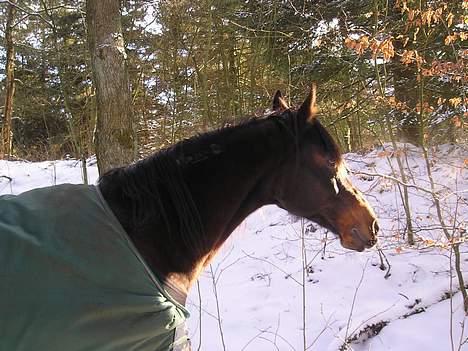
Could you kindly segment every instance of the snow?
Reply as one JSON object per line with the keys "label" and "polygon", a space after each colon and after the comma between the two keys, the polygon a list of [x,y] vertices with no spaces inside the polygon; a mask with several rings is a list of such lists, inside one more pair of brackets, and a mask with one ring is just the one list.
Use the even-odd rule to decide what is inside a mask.
{"label": "snow", "polygon": [[[345,155],[353,183],[364,192],[378,215],[381,232],[379,245],[391,265],[382,270],[379,253],[376,248],[359,253],[343,249],[333,235],[313,224],[302,221],[273,206],[263,207],[246,219],[234,233],[191,292],[186,305],[192,314],[188,324],[194,350],[213,350],[325,350],[385,351],[424,350],[428,351],[468,350],[468,329],[453,264],[454,258],[440,224],[431,195],[426,191],[431,189],[422,150],[407,144],[398,144],[397,150],[386,144],[364,155],[354,154]],[[468,150],[461,146],[443,145],[429,151],[432,174],[441,203],[445,225],[456,237],[465,233],[468,216],[468,174],[466,166]],[[17,194],[33,188],[62,183],[82,183],[81,162],[69,160],[48,162],[0,161],[0,194]],[[396,154],[402,155],[409,183],[418,187],[408,188],[416,242],[412,248],[405,243],[405,219],[399,193],[394,181],[370,174],[393,176],[392,167],[397,171]],[[463,274],[466,283],[468,263],[467,245],[463,241],[461,245]],[[97,176],[95,160],[88,160],[89,179],[94,183]],[[352,340],[346,349],[343,345],[345,339]],[[302,241],[306,248],[303,259]],[[303,275],[305,261],[307,268]]]}

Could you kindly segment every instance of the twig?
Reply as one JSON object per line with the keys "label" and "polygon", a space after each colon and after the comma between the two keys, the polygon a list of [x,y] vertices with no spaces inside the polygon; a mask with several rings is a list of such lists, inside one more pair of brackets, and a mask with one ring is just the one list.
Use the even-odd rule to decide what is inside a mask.
{"label": "twig", "polygon": [[325,325],[312,342],[306,349],[306,351],[312,348],[317,341],[323,334],[326,330],[330,328],[331,324],[330,321],[332,317],[332,314],[327,320],[323,315],[323,310],[322,312],[322,316],[323,316],[325,321]]}
{"label": "twig", "polygon": [[235,22],[229,19],[225,19],[225,21],[245,30],[256,33],[259,32],[263,33],[276,34],[274,33],[280,34],[283,36],[290,38],[293,36],[291,35],[281,31],[274,31],[259,29],[250,28]]}
{"label": "twig", "polygon": [[278,314],[277,326],[275,331],[274,338],[274,345],[277,345],[278,329],[279,331],[280,324],[280,320],[281,314]]}
{"label": "twig", "polygon": [[5,175],[0,175],[0,178],[5,178],[10,182],[12,182],[13,178],[10,177]]}
{"label": "twig", "polygon": [[365,265],[363,268],[360,279],[358,285],[357,285],[354,293],[351,307],[348,319],[346,328],[345,337],[344,339],[346,344],[348,343],[348,335],[352,317],[357,297],[357,294],[363,281],[365,272],[369,261],[367,260]]}
{"label": "twig", "polygon": [[271,265],[283,273],[286,274],[287,277],[290,278],[300,286],[302,286],[302,283],[300,282],[292,276],[292,275],[270,261],[265,259],[253,256],[249,254],[244,251],[242,251],[247,257],[264,262],[265,262]]}
{"label": "twig", "polygon": [[416,189],[425,192],[434,196],[438,196],[434,192],[428,189],[412,184],[406,183],[402,181],[395,177],[378,173],[371,173],[360,171],[352,171],[353,174],[360,174],[369,176],[382,177],[382,178],[391,180],[405,187],[415,188]]}
{"label": "twig", "polygon": [[46,23],[49,27],[54,28],[53,24],[41,15],[41,14],[30,9],[25,8],[21,6],[20,6],[13,2],[8,0],[0,0],[0,4],[9,4],[9,5],[14,7],[22,12],[26,13],[29,16],[33,16],[38,17]]}
{"label": "twig", "polygon": [[222,322],[221,318],[219,302],[217,290],[217,285],[215,273],[214,273],[212,265],[210,263],[210,269],[212,280],[213,285],[213,289],[215,297],[217,313],[218,328],[219,328],[221,340],[223,346],[223,350],[226,351],[226,348],[222,326]]}
{"label": "twig", "polygon": [[[350,333],[350,340],[352,335],[357,335],[359,332],[362,326],[370,326],[367,323],[373,319],[377,318],[377,317],[386,313],[392,309],[396,306],[396,303],[393,304],[384,310],[381,311],[371,316],[365,320]],[[382,322],[385,322],[385,320],[383,320],[376,323]]]}
{"label": "twig", "polygon": [[247,342],[241,350],[242,351],[244,351],[248,346],[250,344],[256,339],[260,337],[263,334],[267,332],[270,327],[265,330],[261,330]]}
{"label": "twig", "polygon": [[453,324],[453,319],[454,315],[453,308],[453,294],[454,296],[453,289],[453,270],[452,259],[454,250],[452,249],[450,250],[449,259],[449,269],[450,267],[449,283],[450,291],[449,289],[450,297],[450,314],[449,329],[451,348],[452,351],[455,351],[454,345]]}
{"label": "twig", "polygon": [[305,351],[307,347],[306,318],[306,280],[307,264],[307,260],[305,244],[305,230],[304,219],[301,219],[301,250],[302,272],[302,317],[303,339],[303,350]]}
{"label": "twig", "polygon": [[466,338],[460,343],[460,347],[458,351],[461,351],[461,347],[465,344],[468,344],[468,337]]}
{"label": "twig", "polygon": [[202,341],[202,301],[200,285],[200,281],[198,280],[197,280],[197,286],[199,302],[199,312],[198,310],[199,316],[199,344],[197,350],[198,351],[202,350],[201,349]]}
{"label": "twig", "polygon": [[277,343],[276,340],[278,338],[280,339],[291,348],[291,350],[295,351],[296,350],[294,347],[287,339],[276,332],[274,333],[268,330],[269,328],[265,329],[260,331],[263,331],[263,334],[274,334],[275,336],[275,340],[274,342],[269,339],[260,336],[257,338],[262,339],[268,341],[274,345],[277,350],[279,350],[278,346],[275,344]]}
{"label": "twig", "polygon": [[326,253],[326,249],[328,241],[328,230],[326,230],[325,233],[325,238],[322,253],[323,251],[322,257],[320,258],[325,259]]}
{"label": "twig", "polygon": [[465,340],[462,339],[464,339],[465,325],[466,318],[465,317],[461,323],[460,322],[461,333],[460,331],[459,343],[457,351],[461,351],[462,349],[463,344],[465,344],[468,340],[468,338],[465,338]]}
{"label": "twig", "polygon": [[[387,268],[386,274],[384,276],[385,279],[388,279],[391,275],[390,270],[391,272],[391,265],[388,260],[382,249],[379,246],[378,251],[381,263],[380,268],[381,270],[385,270],[383,269]],[[383,258],[385,258],[385,260],[388,266],[386,268],[385,265],[383,262]]]}

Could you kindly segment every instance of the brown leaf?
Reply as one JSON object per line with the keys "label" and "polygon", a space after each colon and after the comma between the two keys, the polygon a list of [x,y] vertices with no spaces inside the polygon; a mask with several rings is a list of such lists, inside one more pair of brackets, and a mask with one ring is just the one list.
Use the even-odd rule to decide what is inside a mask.
{"label": "brown leaf", "polygon": [[455,116],[452,120],[452,122],[455,126],[455,127],[459,128],[462,127],[462,122],[459,116]]}
{"label": "brown leaf", "polygon": [[457,108],[456,107],[461,104],[462,100],[460,97],[455,97],[450,99],[449,98],[449,102],[453,107]]}
{"label": "brown leaf", "polygon": [[386,157],[391,155],[391,152],[389,151],[382,151],[378,153],[377,156],[381,158]]}
{"label": "brown leaf", "polygon": [[457,35],[455,34],[451,34],[453,35],[449,35],[445,38],[444,42],[446,46],[447,44],[447,46],[451,44],[456,41],[457,37]]}
{"label": "brown leaf", "polygon": [[447,16],[446,21],[447,19],[447,27],[451,27],[453,23],[454,15],[451,11]]}
{"label": "brown leaf", "polygon": [[352,39],[349,37],[348,36],[345,40],[345,45],[350,49],[354,49],[354,48],[356,44],[356,42]]}

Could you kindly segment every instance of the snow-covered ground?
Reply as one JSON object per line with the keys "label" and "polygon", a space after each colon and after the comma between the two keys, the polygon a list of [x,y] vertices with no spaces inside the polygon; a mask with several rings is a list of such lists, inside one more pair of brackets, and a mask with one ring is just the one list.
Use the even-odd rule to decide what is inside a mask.
{"label": "snow-covered ground", "polygon": [[[346,154],[348,167],[354,172],[353,181],[367,196],[379,217],[381,231],[380,246],[385,256],[383,269],[378,249],[357,253],[342,249],[335,238],[316,225],[296,219],[274,206],[265,207],[248,217],[231,237],[190,294],[187,305],[192,315],[188,323],[194,350],[214,351],[261,350],[345,350],[344,341],[351,340],[347,350],[363,351],[412,350],[438,351],[468,350],[468,328],[453,266],[454,259],[438,218],[431,196],[427,191],[431,188],[424,159],[421,150],[401,143],[396,153],[388,144],[365,155]],[[468,219],[468,150],[462,146],[444,145],[430,151],[430,164],[446,227],[450,235],[457,237],[465,233]],[[0,194],[16,194],[34,188],[67,182],[82,183],[80,163],[72,160],[34,163],[0,161]],[[409,178],[407,182],[417,186],[409,189],[416,243],[413,248],[405,244],[405,214],[398,189],[393,180],[371,174],[394,176],[391,167],[397,168],[395,153],[402,156]],[[461,243],[463,274],[468,282],[468,245]],[[91,182],[96,181],[97,173],[94,161],[90,159],[88,171]]]}

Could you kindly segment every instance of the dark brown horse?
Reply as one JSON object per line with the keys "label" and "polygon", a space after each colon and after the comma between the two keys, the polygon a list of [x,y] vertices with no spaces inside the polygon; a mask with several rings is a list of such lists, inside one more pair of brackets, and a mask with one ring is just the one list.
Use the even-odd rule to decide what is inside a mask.
{"label": "dark brown horse", "polygon": [[293,214],[313,221],[335,233],[345,248],[361,251],[376,244],[378,227],[374,213],[362,195],[348,180],[346,168],[337,145],[326,130],[315,117],[315,95],[313,90],[298,110],[289,109],[278,91],[274,97],[272,113],[263,118],[251,120],[237,126],[229,127],[183,141],[131,166],[112,170],[100,178],[99,187],[104,197],[152,271],[164,282],[175,289],[182,301],[203,270],[236,227],[252,212],[264,205],[275,204]]}
{"label": "dark brown horse", "polygon": [[278,92],[275,96],[272,113],[267,116],[186,140],[128,167],[114,169],[101,177],[97,187],[85,185],[62,185],[34,190],[15,196],[0,196],[0,350],[38,350],[57,351],[102,350],[123,351],[132,350],[151,351],[188,350],[187,336],[180,332],[188,312],[184,307],[186,295],[202,271],[236,227],[252,212],[263,205],[275,204],[295,215],[303,217],[322,225],[338,235],[344,247],[360,251],[375,245],[378,228],[375,216],[368,204],[347,178],[346,169],[337,146],[329,134],[315,117],[315,97],[312,92],[297,111],[289,109]]}

